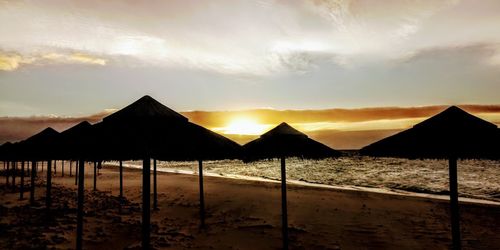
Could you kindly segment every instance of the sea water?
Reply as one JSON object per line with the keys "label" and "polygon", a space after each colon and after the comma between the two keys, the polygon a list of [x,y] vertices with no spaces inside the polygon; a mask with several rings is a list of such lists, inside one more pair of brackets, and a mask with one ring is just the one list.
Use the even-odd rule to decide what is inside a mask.
{"label": "sea water", "polygon": [[[393,158],[378,158],[359,156],[320,160],[307,160],[292,158],[286,160],[287,180],[296,180],[310,183],[340,186],[355,186],[438,194],[447,194],[449,186],[448,167],[448,160],[413,160]],[[500,201],[500,161],[480,160],[458,160],[458,187],[460,196],[467,197]],[[227,176],[256,177],[273,180],[280,180],[280,162],[276,160],[267,160],[250,163],[244,163],[238,160],[225,160],[221,161],[203,161],[204,174],[212,175]],[[157,166],[160,171],[164,171],[184,173],[197,173],[198,167],[198,162],[170,162],[158,161]],[[140,167],[141,162],[125,162],[131,166]]]}

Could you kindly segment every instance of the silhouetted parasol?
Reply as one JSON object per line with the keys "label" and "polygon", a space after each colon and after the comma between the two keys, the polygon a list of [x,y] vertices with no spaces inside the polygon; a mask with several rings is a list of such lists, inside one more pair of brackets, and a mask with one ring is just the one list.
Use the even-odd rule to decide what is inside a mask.
{"label": "silhouetted parasol", "polygon": [[10,169],[10,161],[13,161],[17,159],[17,148],[19,147],[18,143],[16,143],[6,142],[0,146],[0,160],[4,161],[4,165],[5,171],[4,171],[6,178],[6,186],[9,186],[9,179],[11,170]]}
{"label": "silhouetted parasol", "polygon": [[89,151],[85,148],[86,144],[82,143],[80,139],[84,136],[88,136],[91,132],[92,126],[88,121],[82,121],[76,125],[66,130],[61,132],[57,142],[57,154],[59,159],[66,160],[79,160],[82,156],[82,151]]}
{"label": "silhouetted parasol", "polygon": [[51,203],[51,181],[52,177],[51,164],[51,160],[57,156],[56,148],[57,144],[56,143],[58,139],[60,134],[52,128],[49,127],[36,134],[21,142],[20,142],[22,153],[22,158],[25,160],[32,160],[32,176],[31,181],[30,200],[33,205],[34,201],[34,176],[36,176],[36,161],[47,161],[46,202],[46,207],[50,209]]}
{"label": "silhouetted parasol", "polygon": [[474,116],[464,111],[457,107],[453,106],[444,111],[416,125],[412,128],[381,140],[365,147],[360,152],[364,155],[383,157],[426,158],[432,158],[449,159],[450,196],[451,218],[453,245],[455,249],[461,249],[458,204],[457,177],[457,158],[474,158],[499,159],[500,153],[500,139],[497,127],[496,125]]}
{"label": "silhouetted parasol", "polygon": [[150,159],[171,160],[199,160],[200,173],[200,211],[202,226],[204,222],[204,208],[202,166],[202,159],[215,159],[236,158],[240,146],[228,139],[189,122],[187,118],[172,110],[148,96],[144,96],[132,104],[104,118],[102,122],[96,125],[101,127],[100,131],[106,150],[103,154],[101,159],[116,160],[143,160],[143,240],[142,245],[144,249],[149,248],[150,208]]}
{"label": "silhouetted parasol", "polygon": [[[25,166],[25,161],[20,153],[21,153],[21,143],[17,142],[15,143],[7,142],[0,146],[0,160],[4,162],[4,168],[6,168],[4,172],[6,177],[6,186],[9,186],[9,177],[12,176],[12,184],[14,189],[16,188],[15,179],[18,174],[17,171],[16,166],[19,160],[21,165],[20,182],[20,187],[19,191],[20,195],[20,200],[24,200],[24,188]],[[9,167],[12,163],[12,169]]]}
{"label": "silhouetted parasol", "polygon": [[286,178],[286,173],[285,158],[290,157],[296,157],[310,159],[320,159],[341,156],[339,152],[325,145],[311,139],[306,135],[283,122],[279,125],[261,136],[257,139],[248,143],[243,146],[243,160],[247,162],[265,159],[280,158],[281,160],[282,217],[283,248],[288,250],[288,234],[287,211]]}
{"label": "silhouetted parasol", "polygon": [[78,193],[77,216],[77,237],[76,244],[78,249],[82,249],[83,221],[84,184],[84,166],[85,160],[95,159],[95,158],[99,151],[99,145],[94,144],[99,135],[94,127],[88,121],[84,121],[60,133],[57,142],[57,151],[59,159],[68,160],[76,160],[78,165],[76,172],[75,181],[78,180]]}

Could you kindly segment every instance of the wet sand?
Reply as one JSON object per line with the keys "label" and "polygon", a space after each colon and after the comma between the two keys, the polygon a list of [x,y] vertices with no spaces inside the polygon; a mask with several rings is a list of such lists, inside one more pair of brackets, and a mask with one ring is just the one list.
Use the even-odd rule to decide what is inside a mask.
{"label": "wet sand", "polygon": [[[449,249],[451,240],[447,200],[441,199],[357,190],[329,188],[288,184],[288,207],[290,234],[290,245],[292,249]],[[198,176],[158,172],[159,210],[152,211],[152,227],[151,242],[158,249],[279,249],[281,245],[281,193],[279,183],[205,176],[205,199],[207,212],[206,229],[199,229],[198,186]],[[28,206],[28,200],[18,201],[19,194],[5,187],[5,178],[0,178],[0,249],[52,248],[74,248],[76,228],[76,188],[73,177],[69,177],[69,168],[66,162],[65,177],[61,177],[59,162],[57,176],[53,178],[53,209],[48,212],[44,209],[45,187],[41,185],[47,174],[41,173],[36,195],[39,206],[34,207]],[[93,167],[89,166],[86,170],[85,186],[86,192],[84,235],[84,249],[119,249],[140,247],[140,232],[141,172],[136,169],[124,169],[124,189],[125,201],[120,201],[117,197],[119,193],[119,169],[111,165],[101,169],[97,184],[98,192],[93,192]],[[495,203],[485,204],[470,202],[462,202],[460,208],[462,237],[464,249],[500,249],[500,205]],[[29,199],[29,192],[24,196]]]}

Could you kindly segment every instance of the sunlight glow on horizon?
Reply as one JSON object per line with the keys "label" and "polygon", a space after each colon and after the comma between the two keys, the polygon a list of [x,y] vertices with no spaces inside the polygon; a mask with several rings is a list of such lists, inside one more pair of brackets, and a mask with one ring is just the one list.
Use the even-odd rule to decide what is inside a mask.
{"label": "sunlight glow on horizon", "polygon": [[214,131],[223,133],[224,134],[250,135],[260,135],[269,129],[272,125],[266,124],[259,124],[255,119],[244,117],[236,118],[231,121],[227,126],[219,128],[213,128]]}
{"label": "sunlight glow on horizon", "polygon": [[[368,121],[352,122],[328,122],[330,121],[320,122],[288,123],[293,127],[304,133],[329,130],[334,131],[362,131],[385,130],[402,130],[410,128],[416,124],[425,120],[429,117],[422,117],[418,118],[386,119],[381,119]],[[265,124],[259,123],[256,119],[245,117],[239,117],[232,120],[227,126],[211,128],[214,132],[229,135],[245,135],[252,136],[261,135],[279,124]],[[477,116],[498,125],[500,122],[500,114],[494,113],[478,113]]]}

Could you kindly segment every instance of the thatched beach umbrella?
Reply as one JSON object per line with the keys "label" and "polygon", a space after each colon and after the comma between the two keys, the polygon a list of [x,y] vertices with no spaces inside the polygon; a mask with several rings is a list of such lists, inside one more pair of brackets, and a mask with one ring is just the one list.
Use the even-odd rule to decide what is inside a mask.
{"label": "thatched beach umbrella", "polygon": [[57,154],[59,159],[62,160],[62,175],[64,178],[64,161],[66,160],[70,162],[70,176],[72,176],[72,161],[78,161],[82,157],[81,153],[84,146],[81,141],[82,136],[88,134],[92,126],[88,121],[82,121],[74,126],[65,130],[60,133],[57,144],[58,145]]}
{"label": "thatched beach umbrella", "polygon": [[9,186],[10,166],[10,161],[14,160],[15,158],[15,147],[16,147],[13,143],[9,142],[6,142],[0,146],[0,160],[4,161],[4,165],[5,171],[4,171],[6,178],[6,186]]}
{"label": "thatched beach umbrella", "polygon": [[[14,143],[7,142],[0,147],[0,159],[4,160],[7,168],[6,172],[7,182],[8,185],[9,169],[9,161],[17,161],[21,160],[21,172],[20,195],[20,200],[24,199],[24,187],[25,165],[25,160],[26,162],[27,170],[30,171],[29,166],[29,162],[27,156],[22,152],[27,150],[23,145],[25,144],[18,142]],[[30,202],[33,206],[34,202],[34,183],[36,175],[36,164],[33,163],[36,161],[32,161],[31,168],[31,183],[30,187],[31,191],[30,198]]]}
{"label": "thatched beach umbrella", "polygon": [[[238,150],[239,145],[230,140],[189,122],[187,118],[163,105],[149,96],[144,96],[132,104],[104,118],[102,122],[96,125],[102,126],[102,134],[105,141],[106,151],[102,158],[112,160],[143,160],[143,196],[142,247],[145,249],[149,248],[150,206],[150,159],[169,160],[198,160],[201,169],[203,159],[221,159],[222,154],[214,154],[215,150],[225,150],[230,153]],[[203,224],[203,198],[202,171],[200,171],[200,213]],[[212,148],[205,148],[206,144]],[[233,158],[238,157],[234,154]]]}
{"label": "thatched beach umbrella", "polygon": [[70,168],[71,166],[71,161],[76,161],[77,163],[75,171],[75,181],[78,185],[77,198],[77,230],[76,249],[82,249],[83,245],[83,213],[84,191],[84,180],[85,168],[84,170],[85,161],[95,160],[98,156],[101,149],[99,145],[95,143],[100,134],[96,128],[86,121],[83,121],[76,125],[60,133],[60,134],[56,143],[57,154],[60,159],[66,160],[70,160]]}
{"label": "thatched beach umbrella", "polygon": [[309,138],[304,134],[284,122],[256,139],[248,143],[243,146],[243,160],[247,162],[265,159],[270,159],[277,158],[281,159],[281,178],[282,200],[282,226],[283,248],[288,250],[288,233],[287,210],[286,179],[286,172],[285,159],[288,157],[295,157],[311,159],[320,159],[324,158],[337,157],[341,155],[339,152],[327,146]]}
{"label": "thatched beach umbrella", "polygon": [[[7,179],[7,185],[9,184],[8,179],[12,171],[12,188],[14,189],[16,188],[15,179],[17,172],[16,166],[19,161],[21,166],[20,181],[19,195],[20,194],[19,200],[24,200],[24,188],[25,166],[25,160],[20,156],[21,144],[18,142],[15,143],[7,142],[0,147],[0,160],[3,160],[6,168],[5,174]],[[13,164],[12,165],[12,169],[9,169],[9,163]]]}
{"label": "thatched beach umbrella", "polygon": [[500,139],[497,127],[495,124],[485,121],[466,112],[457,107],[453,106],[444,111],[416,125],[409,129],[376,142],[361,149],[361,154],[366,155],[380,157],[401,157],[413,159],[418,158],[445,159],[449,159],[449,179],[451,220],[453,244],[454,249],[461,249],[458,202],[457,177],[457,158],[465,159],[470,158],[476,159],[480,158],[493,159],[499,159],[500,153]]}
{"label": "thatched beach umbrella", "polygon": [[51,180],[52,176],[51,167],[51,160],[55,158],[57,153],[55,152],[56,148],[56,142],[60,133],[49,127],[21,142],[23,154],[23,159],[30,160],[32,161],[32,168],[31,189],[30,200],[33,205],[34,201],[34,190],[35,192],[34,176],[36,176],[36,161],[47,161],[48,167],[47,166],[46,195],[46,207],[50,209],[51,203],[51,187],[52,185]]}
{"label": "thatched beach umbrella", "polygon": [[[4,165],[5,169],[4,173],[6,178],[6,186],[9,186],[9,177],[12,177],[12,189],[15,190],[16,186],[15,179],[17,174],[17,170],[16,166],[18,161],[21,159],[19,155],[20,148],[20,144],[16,143],[6,142],[0,148],[0,159],[4,161]],[[24,176],[21,176],[20,193],[20,199],[23,199],[24,185]],[[23,175],[24,173],[24,161],[22,161],[21,171]]]}
{"label": "thatched beach umbrella", "polygon": [[88,157],[88,154],[83,155],[83,152],[87,152],[91,149],[88,149],[96,146],[90,145],[92,137],[92,125],[87,121],[82,121],[76,125],[66,130],[61,132],[57,143],[58,153],[58,157],[63,160],[63,165],[65,160],[70,160],[70,176],[72,176],[72,161],[76,161],[75,172],[75,185],[79,184],[78,183],[78,165],[79,161],[83,156]]}

